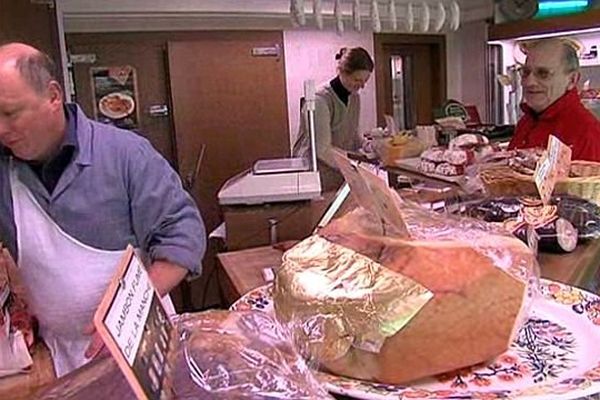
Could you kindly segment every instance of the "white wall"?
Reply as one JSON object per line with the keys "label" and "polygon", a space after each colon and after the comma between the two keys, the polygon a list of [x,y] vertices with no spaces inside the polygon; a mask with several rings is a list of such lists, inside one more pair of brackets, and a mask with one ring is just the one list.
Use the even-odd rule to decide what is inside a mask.
{"label": "white wall", "polygon": [[476,105],[483,120],[487,122],[486,85],[486,75],[487,63],[486,59],[487,39],[487,27],[485,21],[465,22],[458,31],[447,34],[447,97],[469,105]]}
{"label": "white wall", "polygon": [[[335,77],[337,63],[335,59],[335,55],[341,47],[364,47],[374,59],[373,32],[346,32],[341,36],[332,31],[300,30],[293,31],[284,31],[284,43],[289,124],[290,128],[290,143],[293,143],[298,131],[300,116],[299,102],[303,94],[303,81],[309,79],[313,79],[317,85],[330,80]],[[376,104],[375,73],[373,73],[370,80],[361,92],[361,104],[360,133],[376,127]]]}
{"label": "white wall", "polygon": [[450,99],[461,99],[463,91],[462,86],[463,75],[462,72],[462,64],[463,60],[462,55],[462,39],[459,31],[446,34],[446,54],[447,76],[447,97]]}

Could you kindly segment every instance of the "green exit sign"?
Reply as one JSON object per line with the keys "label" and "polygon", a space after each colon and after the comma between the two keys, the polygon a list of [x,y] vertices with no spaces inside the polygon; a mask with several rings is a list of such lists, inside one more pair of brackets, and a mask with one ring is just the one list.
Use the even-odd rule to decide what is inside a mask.
{"label": "green exit sign", "polygon": [[534,18],[544,18],[569,14],[574,14],[584,12],[590,8],[590,0],[539,0],[538,11]]}

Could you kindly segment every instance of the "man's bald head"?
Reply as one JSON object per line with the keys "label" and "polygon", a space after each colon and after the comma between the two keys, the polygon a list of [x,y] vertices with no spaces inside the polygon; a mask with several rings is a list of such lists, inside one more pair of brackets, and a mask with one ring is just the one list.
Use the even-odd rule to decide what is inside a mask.
{"label": "man's bald head", "polygon": [[39,94],[43,94],[50,82],[54,81],[58,83],[57,73],[55,64],[49,56],[33,47],[22,43],[11,43],[0,46],[0,72],[4,69],[16,69],[27,84]]}
{"label": "man's bald head", "polygon": [[60,85],[56,79],[54,65],[48,56],[32,47],[18,42],[0,46],[0,144],[12,151],[13,155],[22,160],[44,161],[50,159],[56,152],[63,140],[66,130],[66,119],[63,100],[63,92]]}
{"label": "man's bald head", "polygon": [[578,54],[577,53],[578,49],[576,44],[572,41],[565,38],[550,38],[546,39],[543,39],[527,41],[520,44],[521,49],[525,55],[532,51],[541,51],[551,53],[557,53],[561,54],[561,58],[564,66],[567,73],[578,71],[580,67]]}

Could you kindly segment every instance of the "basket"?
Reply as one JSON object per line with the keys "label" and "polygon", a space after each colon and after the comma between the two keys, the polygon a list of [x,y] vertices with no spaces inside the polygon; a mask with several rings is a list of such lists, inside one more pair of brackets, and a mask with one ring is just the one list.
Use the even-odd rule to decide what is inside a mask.
{"label": "basket", "polygon": [[[537,194],[537,190],[532,176],[519,173],[507,166],[495,166],[480,171],[480,177],[485,189],[486,193],[491,196],[511,196],[530,195]],[[554,194],[570,194],[590,201],[600,205],[600,163],[585,161],[572,161],[570,168],[570,174],[575,176],[559,180],[556,184]]]}
{"label": "basket", "polygon": [[375,149],[376,153],[384,166],[396,166],[397,161],[403,159],[417,157],[426,149],[422,141],[416,138],[412,138],[407,142],[401,145],[394,145],[390,138],[386,138],[375,143]]}
{"label": "basket", "polygon": [[507,166],[496,166],[483,169],[479,172],[480,178],[483,184],[485,191],[488,195],[493,197],[512,196],[533,195],[537,193],[537,189],[532,176],[519,173]]}
{"label": "basket", "polygon": [[564,193],[574,195],[600,205],[600,163],[596,162],[582,161],[575,161],[571,163],[570,174],[576,176],[567,178],[558,181],[555,187],[555,193]]}

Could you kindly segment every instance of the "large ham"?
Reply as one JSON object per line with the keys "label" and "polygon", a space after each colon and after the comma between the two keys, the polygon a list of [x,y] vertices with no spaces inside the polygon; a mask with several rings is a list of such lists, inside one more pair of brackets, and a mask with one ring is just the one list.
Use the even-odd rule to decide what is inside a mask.
{"label": "large ham", "polygon": [[[322,368],[337,374],[366,380],[397,384],[487,361],[506,350],[527,310],[529,282],[535,282],[536,260],[524,244],[504,232],[473,220],[455,220],[407,206],[402,213],[411,236],[407,237],[362,207],[329,224],[315,236],[305,240],[287,252],[277,277],[274,296],[276,312],[280,319],[290,324],[305,356],[319,363]],[[389,300],[396,284],[389,285],[390,279],[410,289],[396,295],[400,305]],[[340,260],[352,258],[362,266],[356,267],[355,261],[340,265]],[[413,282],[430,292],[430,297],[410,283]],[[390,309],[398,310],[397,321],[390,315]],[[326,249],[329,255],[317,254],[316,248]],[[345,254],[342,249],[346,249],[357,256]],[[309,272],[313,279],[305,279]],[[361,261],[361,256],[371,261]]]}

